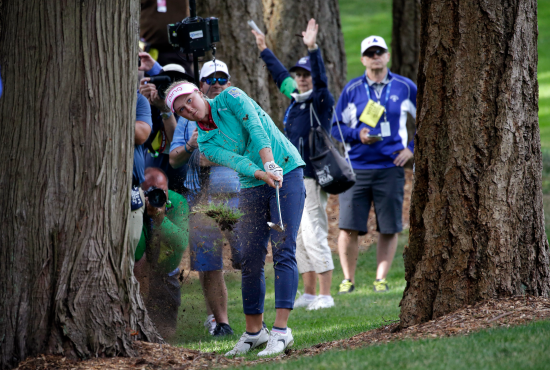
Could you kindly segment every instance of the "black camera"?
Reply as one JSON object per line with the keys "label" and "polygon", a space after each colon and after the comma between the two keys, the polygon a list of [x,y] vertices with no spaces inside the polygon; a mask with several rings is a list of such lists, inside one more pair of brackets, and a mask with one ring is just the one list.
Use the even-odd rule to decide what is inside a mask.
{"label": "black camera", "polygon": [[194,69],[195,83],[198,83],[199,75],[198,58],[204,56],[207,50],[211,49],[214,56],[216,51],[214,43],[220,41],[219,27],[218,18],[213,17],[205,18],[198,17],[196,13],[196,0],[189,0],[190,16],[180,22],[173,24],[168,24],[167,27],[169,43],[175,48],[186,55],[193,54],[193,65]]}
{"label": "black camera", "polygon": [[154,84],[156,87],[159,96],[163,101],[165,98],[165,91],[172,82],[172,78],[170,76],[166,75],[159,75],[151,77],[148,83]]}
{"label": "black camera", "polygon": [[167,201],[167,198],[165,192],[161,189],[153,186],[148,189],[149,190],[144,191],[144,195],[148,198],[148,202],[154,207],[159,208],[165,205]]}
{"label": "black camera", "polygon": [[182,53],[187,54],[193,54],[197,56],[204,56],[206,51],[212,49],[213,44],[220,41],[218,22],[218,18],[212,17],[204,19],[200,17],[187,17],[183,21],[173,24],[168,24],[168,35],[170,44],[175,48],[179,48]]}

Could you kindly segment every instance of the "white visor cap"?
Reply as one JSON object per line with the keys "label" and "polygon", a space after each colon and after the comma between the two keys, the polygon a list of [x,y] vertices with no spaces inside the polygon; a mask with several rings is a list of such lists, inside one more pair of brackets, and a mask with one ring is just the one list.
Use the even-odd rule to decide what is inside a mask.
{"label": "white visor cap", "polygon": [[379,47],[388,50],[388,48],[385,41],[382,37],[378,36],[369,36],[362,41],[361,46],[361,56],[368,48],[373,47]]}
{"label": "white visor cap", "polygon": [[228,78],[230,77],[227,66],[224,62],[217,60],[215,62],[211,61],[205,63],[200,71],[200,80],[213,74],[216,72],[222,72],[226,74]]}

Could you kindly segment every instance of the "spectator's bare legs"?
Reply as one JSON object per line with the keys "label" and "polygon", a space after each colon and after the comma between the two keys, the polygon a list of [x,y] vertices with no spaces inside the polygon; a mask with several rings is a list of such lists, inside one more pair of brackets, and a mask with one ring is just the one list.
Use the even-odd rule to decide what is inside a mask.
{"label": "spectator's bare legs", "polygon": [[318,274],[317,275],[319,279],[320,295],[324,295],[328,296],[332,294],[330,292],[332,277],[332,271],[334,270],[331,270]]}
{"label": "spectator's bare legs", "polygon": [[325,272],[318,274],[313,271],[307,272],[302,274],[302,278],[304,283],[304,293],[314,295],[316,295],[316,289],[317,277],[319,280],[319,291],[321,295],[331,295],[330,291],[332,276],[332,270],[330,270]]}
{"label": "spectator's bare legs", "polygon": [[304,293],[314,295],[316,295],[316,275],[317,275],[314,271],[310,271],[302,274],[302,278],[304,283]]}
{"label": "spectator's bare legs", "polygon": [[398,238],[398,234],[379,234],[377,246],[377,268],[376,279],[381,279],[385,278],[390,268],[397,248]]}
{"label": "spectator's bare legs", "polygon": [[338,246],[340,259],[345,279],[350,279],[353,285],[355,282],[355,273],[358,255],[358,231],[354,230],[347,230],[341,229],[338,240]]}
{"label": "spectator's bare legs", "polygon": [[199,276],[205,299],[208,315],[213,314],[217,323],[223,323],[228,324],[227,303],[228,296],[222,270],[217,270],[215,271],[211,271],[199,272]]}

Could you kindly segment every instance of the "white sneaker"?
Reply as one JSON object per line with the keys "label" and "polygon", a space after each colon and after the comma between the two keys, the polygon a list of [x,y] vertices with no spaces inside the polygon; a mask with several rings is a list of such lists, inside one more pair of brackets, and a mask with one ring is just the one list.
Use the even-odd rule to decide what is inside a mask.
{"label": "white sneaker", "polygon": [[300,295],[298,299],[295,300],[294,304],[294,308],[307,307],[311,303],[317,298],[317,296],[313,296],[313,298],[306,297],[304,293],[303,295]]}
{"label": "white sneaker", "polygon": [[306,310],[310,311],[312,310],[316,310],[325,308],[329,308],[334,306],[334,300],[332,296],[317,296],[315,300],[309,304]]}
{"label": "white sneaker", "polygon": [[285,334],[280,333],[272,331],[270,333],[269,339],[266,348],[262,351],[258,353],[258,356],[265,356],[276,355],[282,353],[286,348],[290,347],[293,343],[293,337],[290,328],[287,328],[287,333]]}
{"label": "white sneaker", "polygon": [[251,336],[245,332],[241,337],[233,349],[224,355],[228,357],[246,353],[252,349],[257,347],[267,342],[269,337],[269,330],[265,327],[261,329],[259,334],[255,336]]}
{"label": "white sneaker", "polygon": [[214,330],[216,327],[217,323],[213,314],[209,315],[208,315],[204,323],[204,325],[207,331],[212,335]]}

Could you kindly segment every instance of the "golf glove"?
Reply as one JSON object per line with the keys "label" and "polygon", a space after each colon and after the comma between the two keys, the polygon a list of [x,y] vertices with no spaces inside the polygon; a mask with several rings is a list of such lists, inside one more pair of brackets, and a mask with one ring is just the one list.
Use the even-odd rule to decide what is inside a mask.
{"label": "golf glove", "polygon": [[277,165],[274,161],[272,161],[264,163],[264,168],[266,172],[269,172],[274,174],[282,179],[283,177],[283,171],[281,167]]}

